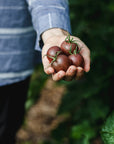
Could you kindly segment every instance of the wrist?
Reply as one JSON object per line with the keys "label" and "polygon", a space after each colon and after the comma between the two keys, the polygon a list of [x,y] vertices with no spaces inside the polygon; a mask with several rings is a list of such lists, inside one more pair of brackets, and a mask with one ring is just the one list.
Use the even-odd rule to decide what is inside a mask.
{"label": "wrist", "polygon": [[44,43],[50,38],[54,36],[67,36],[69,33],[66,31],[62,29],[58,28],[53,28],[48,30],[47,30],[44,32],[43,32],[41,36]]}

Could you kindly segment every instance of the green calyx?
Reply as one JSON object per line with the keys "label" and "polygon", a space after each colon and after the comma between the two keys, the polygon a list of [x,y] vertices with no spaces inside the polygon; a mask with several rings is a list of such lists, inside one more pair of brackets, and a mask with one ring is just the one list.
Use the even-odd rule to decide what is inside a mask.
{"label": "green calyx", "polygon": [[79,54],[78,48],[76,45],[76,49],[72,52],[76,55],[78,52]]}
{"label": "green calyx", "polygon": [[68,35],[65,39],[66,42],[69,43],[73,43],[77,44],[77,42],[75,42],[79,40],[74,40],[73,37],[71,39],[70,34],[68,34]]}
{"label": "green calyx", "polygon": [[[68,35],[65,39],[65,40],[67,43],[71,43],[70,49],[69,52],[71,54],[76,54],[75,55],[80,52],[82,48],[81,47],[78,51],[78,43],[75,41],[77,41],[81,42],[79,40],[75,40],[72,38],[70,38],[70,34],[68,34]],[[76,44],[76,48],[73,52],[73,53],[72,52],[72,43],[75,43]]]}
{"label": "green calyx", "polygon": [[72,39],[74,38],[70,38],[70,34],[68,34],[68,35],[65,39],[66,42],[70,43],[74,43],[76,41]]}
{"label": "green calyx", "polygon": [[72,54],[72,46],[71,44],[69,52],[71,55],[73,54],[77,55],[76,54],[80,52],[80,50],[78,50],[78,46],[76,46],[76,48],[73,52]]}
{"label": "green calyx", "polygon": [[50,57],[52,59],[53,59],[49,65],[49,66],[53,64],[53,61],[54,63],[57,59],[57,57],[61,52],[62,51],[57,51],[55,55],[55,56],[44,55]]}

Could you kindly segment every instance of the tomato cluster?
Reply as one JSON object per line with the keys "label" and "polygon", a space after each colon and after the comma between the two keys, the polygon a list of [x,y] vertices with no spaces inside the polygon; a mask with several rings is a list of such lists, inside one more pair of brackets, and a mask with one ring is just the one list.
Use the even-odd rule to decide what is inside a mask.
{"label": "tomato cluster", "polygon": [[76,42],[72,39],[71,40],[69,35],[65,40],[66,41],[63,41],[60,47],[56,46],[50,47],[48,50],[46,55],[51,65],[55,70],[57,72],[61,70],[66,71],[68,70],[66,69],[68,69],[70,65],[75,65],[77,67],[84,67],[84,59],[82,55],[80,54],[80,50]]}

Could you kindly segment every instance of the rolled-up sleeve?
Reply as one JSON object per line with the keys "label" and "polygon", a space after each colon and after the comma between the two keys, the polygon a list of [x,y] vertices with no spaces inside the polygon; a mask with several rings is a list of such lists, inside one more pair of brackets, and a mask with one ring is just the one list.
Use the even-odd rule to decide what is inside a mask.
{"label": "rolled-up sleeve", "polygon": [[40,47],[39,43],[41,39],[40,37],[43,32],[49,29],[54,28],[60,28],[65,30],[71,33],[70,19],[69,14],[69,9],[68,0],[26,0],[28,4],[30,13],[31,13],[33,26],[37,34],[37,39],[35,49],[41,51],[41,47]]}

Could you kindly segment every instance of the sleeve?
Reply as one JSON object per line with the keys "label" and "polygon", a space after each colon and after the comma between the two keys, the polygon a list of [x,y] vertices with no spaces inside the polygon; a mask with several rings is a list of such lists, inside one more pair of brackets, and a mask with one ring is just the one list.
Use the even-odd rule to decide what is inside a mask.
{"label": "sleeve", "polygon": [[27,1],[30,13],[31,13],[33,26],[37,34],[37,37],[35,49],[41,51],[40,43],[41,39],[41,34],[45,31],[52,28],[60,28],[69,32],[70,33],[71,33],[70,18],[69,13],[69,9],[68,0],[25,0]]}

